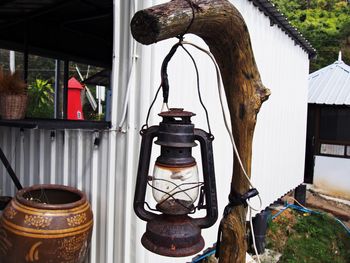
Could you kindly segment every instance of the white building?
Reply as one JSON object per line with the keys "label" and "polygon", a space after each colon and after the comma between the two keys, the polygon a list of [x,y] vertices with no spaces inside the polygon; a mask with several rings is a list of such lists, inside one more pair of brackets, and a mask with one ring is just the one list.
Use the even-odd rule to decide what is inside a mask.
{"label": "white building", "polygon": [[[141,246],[140,239],[145,229],[145,223],[138,219],[133,212],[133,199],[140,141],[139,131],[145,120],[147,112],[160,80],[159,75],[161,62],[171,46],[177,40],[172,39],[149,46],[138,45],[131,37],[129,23],[135,11],[166,1],[117,1],[105,0],[94,3],[89,1],[58,1],[12,0],[0,4],[0,26],[3,32],[0,36],[0,47],[67,60],[80,61],[112,68],[111,122],[94,123],[89,121],[85,124],[54,120],[46,121],[0,121],[0,145],[8,157],[23,185],[27,186],[40,183],[54,183],[71,185],[83,190],[88,194],[95,216],[95,222],[89,262],[98,263],[133,263],[188,262],[192,257],[178,259],[166,258],[148,252]],[[303,182],[309,59],[315,52],[310,45],[268,1],[231,0],[245,18],[250,34],[255,57],[264,85],[270,89],[272,94],[262,107],[258,117],[253,146],[252,177],[253,182],[260,192],[263,202],[263,209],[283,195]],[[202,95],[208,110],[215,141],[213,145],[220,217],[227,202],[232,171],[232,151],[220,111],[214,68],[209,60],[200,53],[191,49],[199,67]],[[168,70],[171,84],[170,107],[180,106],[197,114],[193,121],[197,127],[206,128],[205,115],[198,101],[193,66],[184,53],[175,55]],[[15,189],[4,168],[0,167],[0,188],[5,195],[14,195]],[[213,227],[202,231],[207,247],[215,243],[219,219]],[[159,121],[157,115],[161,106],[159,100],[153,108],[150,122],[156,125]],[[204,41],[190,34],[186,39],[205,47]],[[97,15],[89,18],[83,17],[94,9]],[[126,118],[120,131],[119,127],[123,118],[127,104]],[[18,27],[17,34],[12,34],[14,27]],[[105,35],[113,29],[114,36]],[[69,17],[69,21],[65,21],[65,16]]]}
{"label": "white building", "polygon": [[310,74],[309,79],[309,92],[308,101],[309,105],[306,160],[305,181],[309,183],[313,183],[315,187],[324,192],[331,195],[343,198],[350,199],[350,179],[349,175],[350,167],[350,112],[349,108],[350,102],[350,66],[346,64],[342,61],[340,52],[339,59],[332,64]]}

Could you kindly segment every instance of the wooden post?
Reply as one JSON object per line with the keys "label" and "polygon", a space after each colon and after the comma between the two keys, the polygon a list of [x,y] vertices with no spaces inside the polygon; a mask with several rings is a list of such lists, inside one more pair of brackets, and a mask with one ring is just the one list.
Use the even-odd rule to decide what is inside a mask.
{"label": "wooden post", "polygon": [[[249,175],[251,170],[252,142],[257,115],[262,104],[270,94],[269,90],[263,86],[255,61],[246,24],[238,10],[228,0],[192,0],[195,10],[195,18],[188,32],[199,36],[206,42],[214,56],[220,68],[230,113],[233,133],[243,163]],[[187,0],[174,0],[167,3],[139,11],[134,16],[131,22],[131,29],[133,37],[139,42],[147,45],[183,34],[192,20],[192,9]],[[247,211],[242,205],[232,210],[228,216],[223,219],[223,229],[220,256],[220,263],[240,263],[245,262],[246,245],[245,224]],[[244,193],[249,189],[249,185],[235,157],[234,166],[230,192]]]}

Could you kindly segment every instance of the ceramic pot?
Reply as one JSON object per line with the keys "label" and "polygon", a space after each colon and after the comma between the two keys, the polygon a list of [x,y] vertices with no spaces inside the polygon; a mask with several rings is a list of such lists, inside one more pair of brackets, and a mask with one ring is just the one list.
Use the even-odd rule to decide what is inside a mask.
{"label": "ceramic pot", "polygon": [[38,185],[20,190],[4,210],[0,219],[0,263],[23,263],[27,262],[48,263],[81,263],[85,260],[88,250],[91,238],[93,225],[93,215],[89,204],[84,193],[72,187],[57,185]]}

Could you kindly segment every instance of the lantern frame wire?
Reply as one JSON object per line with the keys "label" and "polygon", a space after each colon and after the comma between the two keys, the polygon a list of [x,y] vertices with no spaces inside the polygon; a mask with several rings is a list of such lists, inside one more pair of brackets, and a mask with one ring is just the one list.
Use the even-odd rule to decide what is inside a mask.
{"label": "lantern frame wire", "polygon": [[[147,183],[151,188],[156,190],[169,196],[165,198],[165,199],[158,203],[159,206],[171,198],[178,204],[185,208],[185,209],[189,210],[189,213],[194,213],[198,207],[199,206],[196,206],[192,209],[184,205],[177,199],[174,196],[180,193],[184,193],[185,194],[191,199],[195,202],[189,195],[189,194],[185,192],[193,189],[198,188],[199,188],[204,185],[204,182],[200,182],[196,183],[195,182],[191,183],[183,183],[178,185],[173,182],[169,180],[163,179],[158,179],[152,178],[152,180],[155,180],[164,181],[168,183],[172,184],[176,187],[171,190],[171,191],[167,192],[160,189],[154,186],[148,181]],[[154,211],[158,211],[159,213],[159,210],[150,207],[148,203],[146,201],[145,203],[150,210]],[[185,189],[180,188],[180,187],[185,185],[195,185],[195,186]],[[173,191],[178,188],[182,189],[171,194],[172,191]]]}

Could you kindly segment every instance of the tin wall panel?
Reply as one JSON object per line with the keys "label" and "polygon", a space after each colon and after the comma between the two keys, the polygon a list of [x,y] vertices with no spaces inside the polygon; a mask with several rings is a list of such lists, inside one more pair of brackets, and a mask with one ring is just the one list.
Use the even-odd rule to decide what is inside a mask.
{"label": "tin wall panel", "polygon": [[[108,160],[105,153],[108,146],[109,136],[109,132],[101,132],[97,135],[100,137],[100,145],[96,147],[93,143],[97,133],[90,131],[76,130],[78,131],[55,131],[54,138],[51,131],[43,130],[32,130],[0,127],[0,145],[24,187],[40,183],[53,183],[69,185],[80,189],[87,193],[88,198],[92,204],[95,218],[94,233],[94,244],[91,253],[96,259],[90,262],[105,262],[105,254],[102,248],[105,242],[106,222],[105,212],[107,203],[106,198],[106,181],[107,173],[106,169]],[[1,195],[6,195],[13,196],[15,193],[15,188],[9,176],[1,164],[0,171],[0,183]]]}

